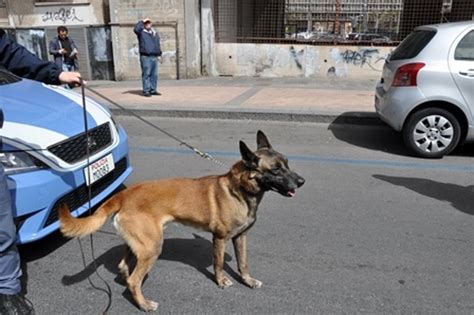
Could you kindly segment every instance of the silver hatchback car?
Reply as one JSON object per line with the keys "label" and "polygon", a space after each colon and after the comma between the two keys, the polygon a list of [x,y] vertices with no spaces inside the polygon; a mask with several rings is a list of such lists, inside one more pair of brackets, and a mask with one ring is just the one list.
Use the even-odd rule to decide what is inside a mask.
{"label": "silver hatchback car", "polygon": [[417,156],[429,158],[438,158],[449,153],[462,141],[474,141],[474,21],[467,21],[417,27],[411,34],[406,37],[387,59],[384,66],[382,77],[376,88],[375,105],[376,112],[381,119],[396,130],[402,132],[404,141],[412,153]]}

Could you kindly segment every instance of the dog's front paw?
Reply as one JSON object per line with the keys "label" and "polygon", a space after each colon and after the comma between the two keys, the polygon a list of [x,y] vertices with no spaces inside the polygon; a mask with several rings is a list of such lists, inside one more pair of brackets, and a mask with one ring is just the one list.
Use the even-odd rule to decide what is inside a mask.
{"label": "dog's front paw", "polygon": [[150,300],[145,300],[140,306],[141,309],[146,312],[151,312],[156,311],[159,305],[158,303]]}
{"label": "dog's front paw", "polygon": [[217,279],[217,283],[220,288],[223,289],[227,288],[233,285],[233,284],[227,277],[223,277],[219,279]]}
{"label": "dog's front paw", "polygon": [[244,283],[251,288],[261,288],[263,284],[262,282],[258,280],[251,277],[244,277],[243,280]]}

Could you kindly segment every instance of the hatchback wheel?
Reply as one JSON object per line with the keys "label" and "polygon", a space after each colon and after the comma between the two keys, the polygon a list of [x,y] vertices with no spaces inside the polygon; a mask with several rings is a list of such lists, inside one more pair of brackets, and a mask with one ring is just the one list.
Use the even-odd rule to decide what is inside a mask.
{"label": "hatchback wheel", "polygon": [[408,147],[415,155],[428,158],[439,158],[451,152],[456,147],[459,142],[461,134],[460,124],[454,115],[447,111],[439,108],[427,108],[414,113],[407,121],[403,130],[403,136],[405,143]]}

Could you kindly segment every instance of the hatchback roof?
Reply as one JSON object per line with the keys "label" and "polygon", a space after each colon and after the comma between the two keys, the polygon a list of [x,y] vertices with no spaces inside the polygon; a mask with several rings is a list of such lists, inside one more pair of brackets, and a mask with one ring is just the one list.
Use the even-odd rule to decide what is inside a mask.
{"label": "hatchback roof", "polygon": [[454,22],[435,24],[425,25],[416,27],[415,30],[424,29],[433,29],[444,30],[449,29],[447,30],[463,29],[470,26],[474,26],[474,20],[467,20],[469,21]]}

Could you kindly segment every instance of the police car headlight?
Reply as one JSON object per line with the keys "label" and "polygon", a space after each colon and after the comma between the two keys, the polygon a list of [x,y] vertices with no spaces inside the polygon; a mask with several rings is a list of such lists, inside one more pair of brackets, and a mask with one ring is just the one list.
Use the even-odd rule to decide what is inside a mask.
{"label": "police car headlight", "polygon": [[4,168],[7,175],[20,173],[32,171],[44,168],[46,168],[45,164],[34,157],[25,152],[2,152],[0,155],[0,161]]}

